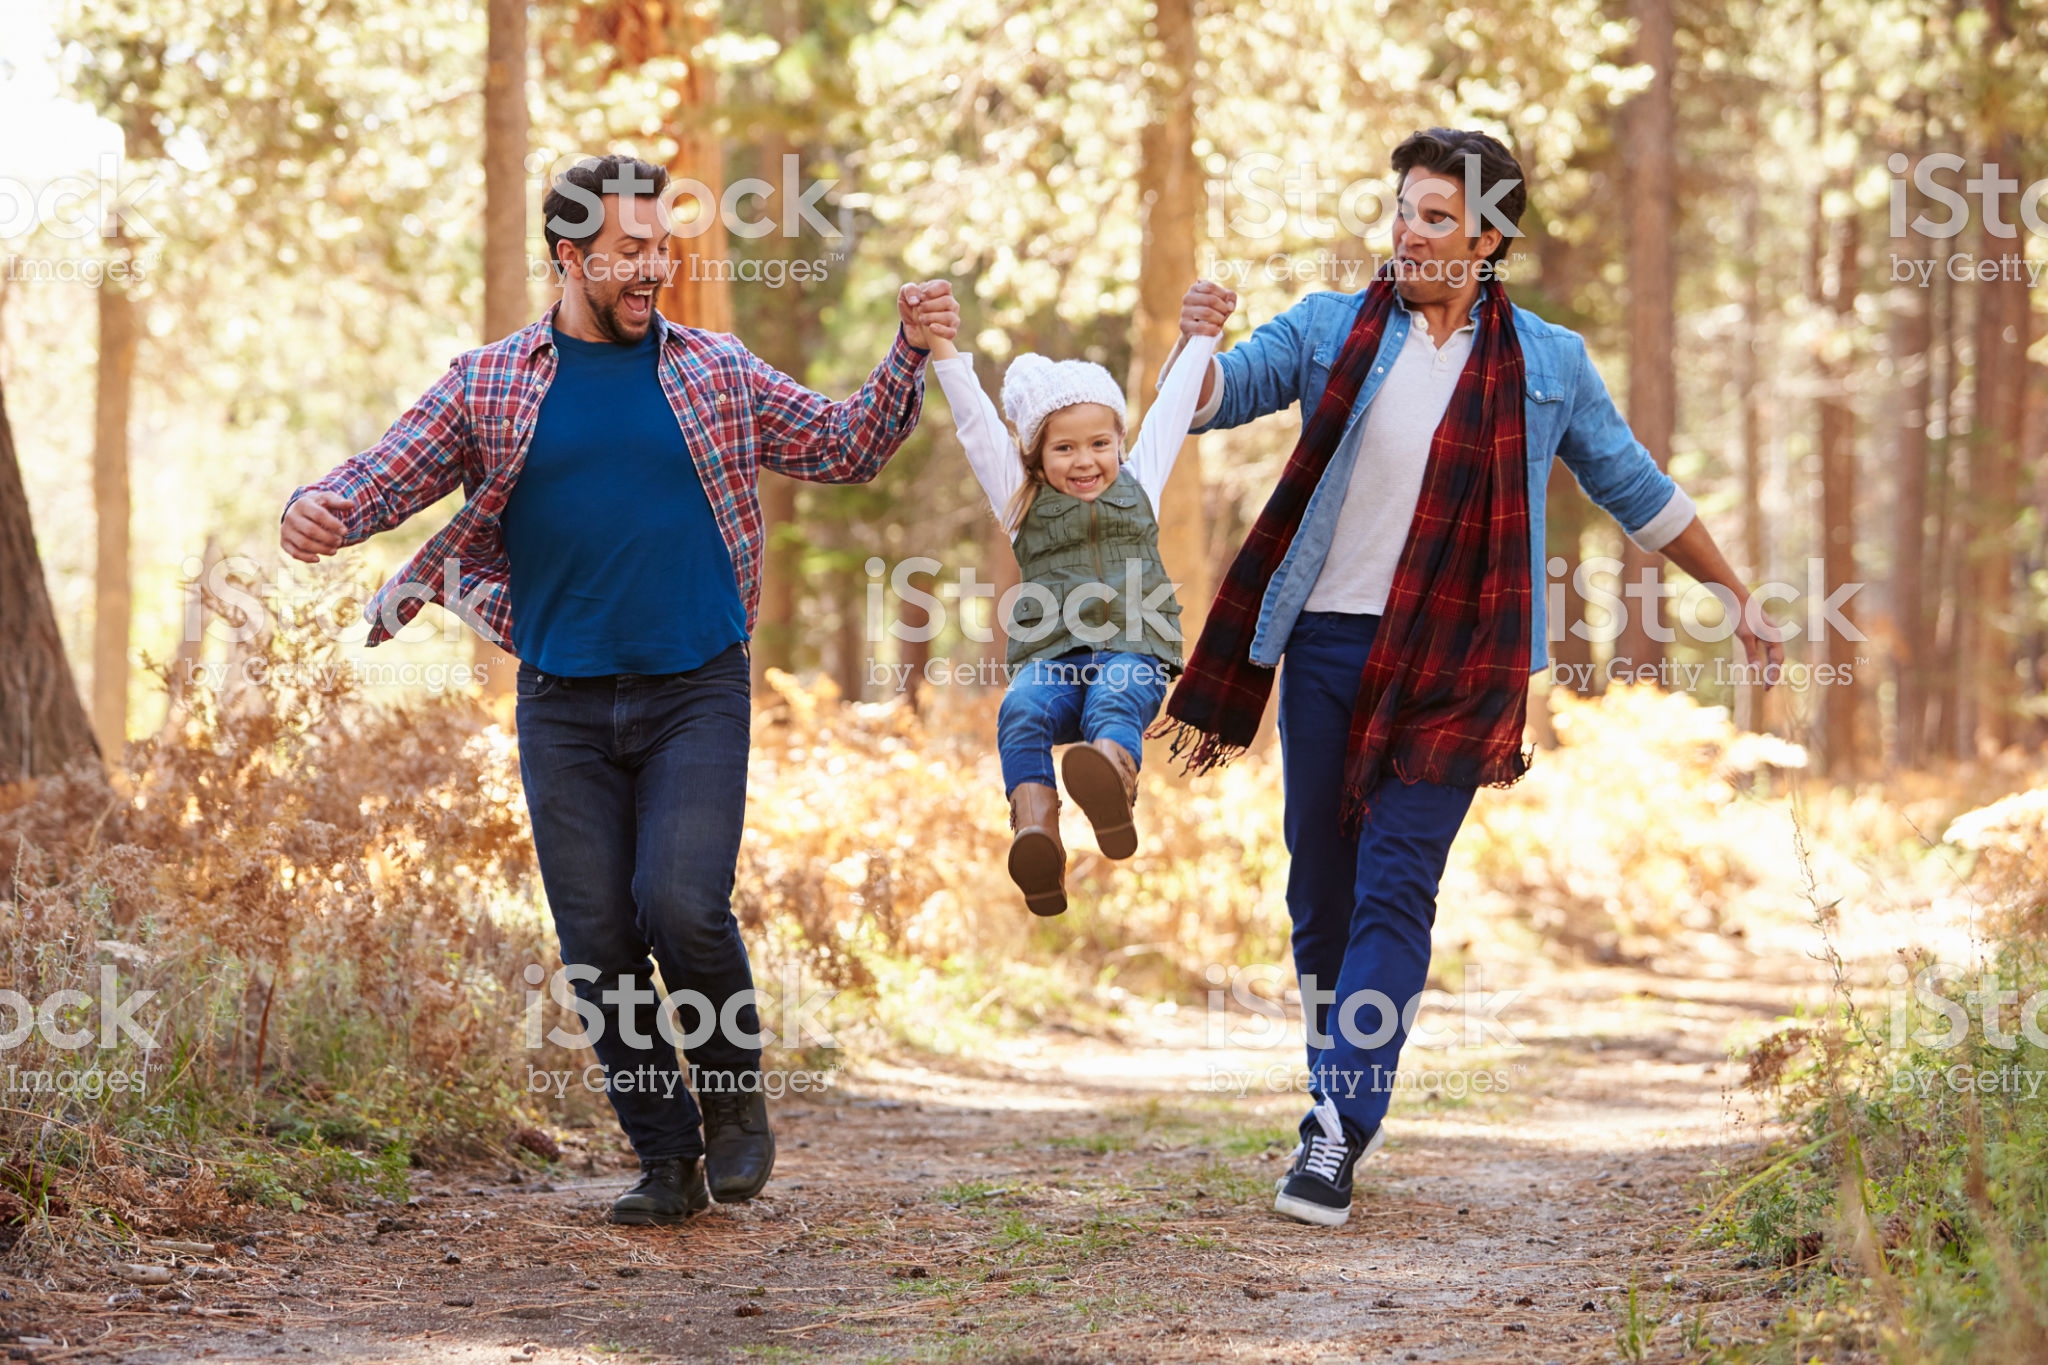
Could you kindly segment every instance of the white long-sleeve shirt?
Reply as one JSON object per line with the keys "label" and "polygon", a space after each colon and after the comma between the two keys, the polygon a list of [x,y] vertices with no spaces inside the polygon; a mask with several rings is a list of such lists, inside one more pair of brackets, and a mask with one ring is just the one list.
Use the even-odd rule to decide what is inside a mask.
{"label": "white long-sleeve shirt", "polygon": [[[971,467],[999,518],[1027,477],[1016,444],[995,406],[974,376],[972,355],[963,351],[958,356],[931,362],[953,413],[955,426]],[[1156,516],[1162,494],[1191,425],[1203,381],[1216,347],[1216,338],[1191,337],[1164,378],[1157,399],[1145,415],[1136,438],[1128,441],[1124,464],[1147,495]]]}

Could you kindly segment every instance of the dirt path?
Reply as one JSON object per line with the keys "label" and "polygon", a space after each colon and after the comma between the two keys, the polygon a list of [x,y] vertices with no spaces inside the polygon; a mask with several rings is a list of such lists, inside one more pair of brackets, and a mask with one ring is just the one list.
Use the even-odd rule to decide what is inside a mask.
{"label": "dirt path", "polygon": [[751,1206],[715,1209],[680,1230],[623,1231],[603,1223],[605,1205],[629,1181],[610,1136],[593,1131],[554,1185],[502,1171],[421,1174],[411,1208],[275,1219],[231,1258],[199,1258],[234,1275],[135,1293],[89,1266],[39,1283],[7,1280],[6,1325],[53,1344],[14,1346],[27,1359],[569,1362],[615,1355],[664,1360],[1580,1361],[1613,1359],[1633,1282],[1639,1322],[1662,1323],[1648,1356],[1679,1358],[1687,1337],[1752,1338],[1772,1315],[1764,1276],[1688,1242],[1698,1175],[1757,1139],[1726,1091],[1730,1036],[1765,1025],[1810,981],[1682,980],[1606,968],[1554,978],[1515,1014],[1522,1048],[1409,1055],[1417,1070],[1506,1076],[1506,1091],[1454,1099],[1402,1093],[1349,1225],[1335,1234],[1276,1219],[1268,1207],[1303,1101],[1262,1090],[1266,1069],[1297,1051],[1211,1051],[1182,1019],[1147,1016],[1122,1043],[1053,1033],[1022,1040],[1003,1066],[868,1064],[827,1095],[782,1104],[775,1114],[783,1153],[769,1195]]}

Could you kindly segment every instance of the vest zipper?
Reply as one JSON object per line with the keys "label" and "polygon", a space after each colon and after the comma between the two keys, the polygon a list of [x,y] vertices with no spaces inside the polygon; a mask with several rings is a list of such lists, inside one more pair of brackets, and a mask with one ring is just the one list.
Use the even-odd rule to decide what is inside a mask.
{"label": "vest zipper", "polygon": [[1098,583],[1105,583],[1105,571],[1102,559],[1099,538],[1098,509],[1094,500],[1088,503],[1089,511],[1089,541]]}

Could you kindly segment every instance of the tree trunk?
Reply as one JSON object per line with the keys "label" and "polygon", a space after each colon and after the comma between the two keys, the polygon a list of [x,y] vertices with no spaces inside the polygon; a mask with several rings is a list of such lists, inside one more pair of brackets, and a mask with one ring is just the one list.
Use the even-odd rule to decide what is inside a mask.
{"label": "tree trunk", "polygon": [[[1758,265],[1753,260],[1742,263],[1739,301],[1740,317],[1734,339],[1733,371],[1737,406],[1737,459],[1741,483],[1741,571],[1752,585],[1769,577],[1768,539],[1763,507],[1766,455],[1763,426],[1761,297]],[[1769,729],[1768,692],[1761,686],[1737,684],[1734,711],[1737,725],[1761,733]],[[1755,244],[1760,228],[1760,193],[1753,181],[1748,181],[1742,197],[1740,240]]]}
{"label": "tree trunk", "polygon": [[[668,167],[673,178],[692,180],[706,188],[707,196],[696,211],[710,216],[708,226],[695,237],[678,236],[675,245],[675,270],[661,293],[663,316],[684,326],[730,333],[734,325],[730,287],[716,268],[726,261],[728,238],[717,204],[723,189],[723,151],[711,109],[716,96],[712,65],[699,56],[704,20],[689,8],[680,53],[684,60],[684,73],[673,85],[679,97],[668,130],[678,148]],[[690,215],[688,201],[679,197],[674,203],[679,219]],[[694,219],[677,227],[694,228]]]}
{"label": "tree trunk", "polygon": [[525,0],[488,0],[487,64],[484,94],[484,167],[485,189],[483,260],[484,306],[483,330],[485,343],[501,339],[532,321],[527,275],[527,223],[528,189],[525,164],[530,134],[526,84],[528,47]]}
{"label": "tree trunk", "polygon": [[1923,660],[1924,703],[1919,726],[1924,754],[1954,754],[1957,744],[1959,700],[1956,658],[1961,632],[1959,585],[1960,558],[1957,509],[1962,485],[1958,475],[1957,446],[1959,368],[1955,349],[1962,294],[1947,275],[1954,243],[1945,241],[1936,252],[1936,266],[1930,282],[1932,349],[1930,353],[1930,554],[1923,578],[1930,648]]}
{"label": "tree trunk", "polygon": [[[678,96],[666,130],[678,147],[667,167],[674,179],[695,181],[706,193],[700,200],[678,196],[673,203],[678,232],[674,245],[674,272],[660,293],[659,308],[667,319],[685,326],[716,331],[732,331],[732,309],[728,285],[710,265],[726,261],[727,235],[717,207],[722,188],[722,150],[712,109],[716,94],[713,66],[700,55],[707,28],[706,15],[693,5],[643,2],[639,0],[606,0],[598,4],[578,7],[574,26],[579,37],[608,43],[615,55],[611,71],[637,71],[656,60],[681,71],[670,86]],[[697,221],[693,214],[709,215],[704,229],[690,237]]]}
{"label": "tree trunk", "polygon": [[98,756],[98,746],[60,637],[36,543],[20,469],[5,408],[4,390],[0,390],[0,785],[55,773],[73,762]]}
{"label": "tree trunk", "polygon": [[[484,176],[483,273],[484,295],[483,341],[487,344],[507,336],[532,321],[527,276],[527,187],[525,163],[529,136],[529,113],[526,95],[527,53],[526,0],[488,0],[487,62],[484,85]],[[512,693],[516,666],[508,651],[472,632],[472,662],[482,670],[485,695],[503,696]]]}
{"label": "tree trunk", "polygon": [[[1972,575],[1973,638],[1967,664],[1975,700],[1975,746],[1980,752],[1999,748],[2012,741],[2017,697],[2012,577],[2014,552],[2011,533],[2018,508],[2020,443],[2025,420],[2026,352],[2033,336],[2022,235],[2004,239],[1992,233],[1988,219],[1983,225],[1980,264],[1995,263],[2000,276],[1977,284],[1979,310],[1975,329],[1976,397],[1971,434]],[[1986,160],[1996,159],[1999,174],[2024,178],[2017,136],[2007,134],[1993,144]]]}
{"label": "tree trunk", "polygon": [[[758,484],[766,532],[762,594],[754,640],[754,682],[758,691],[767,667],[794,672],[797,664],[797,618],[803,545],[796,480],[763,469]],[[807,370],[808,347],[798,285],[789,284],[777,306],[750,309],[746,340],[752,350],[777,369],[802,381]],[[781,129],[770,129],[763,138],[757,177],[778,188],[763,203],[761,214],[780,221],[782,214],[783,156],[796,150]],[[756,249],[764,255],[787,258],[795,254],[796,240],[775,231],[757,240]]]}
{"label": "tree trunk", "polygon": [[[1752,582],[1762,581],[1768,574],[1767,530],[1763,511],[1763,490],[1765,475],[1765,446],[1762,427],[1761,370],[1759,347],[1762,341],[1759,273],[1752,261],[1743,267],[1740,300],[1741,317],[1735,334],[1733,367],[1738,407],[1737,436],[1741,486],[1743,571]],[[1744,190],[1740,236],[1745,243],[1755,244],[1760,228],[1759,193],[1752,182]]]}
{"label": "tree trunk", "polygon": [[[1675,62],[1675,26],[1671,0],[1634,0],[1632,8],[1638,24],[1635,60],[1652,68],[1652,84],[1632,101],[1627,112],[1627,153],[1630,189],[1628,244],[1628,317],[1630,340],[1628,416],[1631,429],[1661,469],[1668,466],[1676,416],[1674,266],[1673,235],[1676,217],[1674,162],[1676,154],[1672,75]],[[1615,643],[1615,658],[1631,661],[1637,667],[1662,661],[1665,647],[1651,633],[1663,621],[1662,602],[1656,599],[1628,600],[1629,623]],[[1639,583],[1646,570],[1661,572],[1664,557],[1627,544],[1623,552],[1625,586]]]}
{"label": "tree trunk", "polygon": [[197,574],[186,585],[179,638],[166,674],[166,708],[157,732],[159,742],[169,741],[177,736],[187,718],[191,697],[191,684],[203,659],[210,606],[207,599],[207,586],[223,556],[218,538],[209,533],[197,563]]}
{"label": "tree trunk", "polygon": [[[1928,637],[1925,607],[1927,495],[1930,472],[1929,420],[1931,407],[1932,315],[1928,290],[1913,284],[1892,287],[1892,360],[1900,387],[1893,466],[1896,480],[1892,593],[1896,763],[1908,767],[1920,762],[1926,707],[1925,665]],[[1931,240],[1909,230],[1902,254],[1911,261],[1931,259]],[[1909,216],[1917,211],[1909,202]]]}
{"label": "tree trunk", "polygon": [[[136,307],[121,286],[107,279],[97,289],[99,337],[93,479],[96,526],[95,599],[93,659],[93,721],[101,752],[118,763],[126,740],[131,615],[129,430],[137,340]],[[116,253],[125,251],[125,241],[115,240]]]}
{"label": "tree trunk", "polygon": [[837,587],[837,627],[834,633],[832,675],[846,702],[863,701],[867,662],[871,646],[866,639],[866,579],[849,572],[832,575]]}
{"label": "tree trunk", "polygon": [[[1835,338],[1823,338],[1819,367],[1823,390],[1818,406],[1818,441],[1821,466],[1821,555],[1826,593],[1857,581],[1855,508],[1858,480],[1855,453],[1855,414],[1848,387],[1854,363],[1843,340],[1853,326],[1860,242],[1859,219],[1852,213],[1833,225],[1820,219],[1817,231],[1831,235],[1835,245],[1831,267],[1824,271],[1821,298],[1834,314]],[[1853,778],[1858,774],[1867,739],[1861,732],[1864,686],[1855,664],[1859,642],[1831,630],[1825,639],[1812,642],[1817,657],[1835,668],[1836,682],[1818,690],[1821,699],[1825,771],[1834,778]],[[1860,601],[1852,597],[1839,612],[1853,624]]]}
{"label": "tree trunk", "polygon": [[[1196,278],[1196,236],[1202,177],[1194,152],[1196,67],[1199,55],[1192,0],[1156,0],[1156,34],[1159,45],[1151,87],[1154,120],[1143,129],[1138,180],[1144,228],[1130,383],[1135,418],[1156,397],[1158,373],[1179,336],[1180,300]],[[1177,588],[1182,634],[1190,649],[1206,615],[1211,593],[1202,478],[1196,439],[1190,438],[1184,445],[1163,493],[1159,510],[1161,560]]]}

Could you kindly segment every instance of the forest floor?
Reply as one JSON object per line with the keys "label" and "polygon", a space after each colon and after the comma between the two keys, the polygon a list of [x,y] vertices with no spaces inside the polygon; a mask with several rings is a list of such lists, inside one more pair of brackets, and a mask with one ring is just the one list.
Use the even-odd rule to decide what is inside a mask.
{"label": "forest floor", "polygon": [[[1438,1079],[1437,1098],[1406,1090],[1396,1100],[1385,1148],[1361,1170],[1352,1220],[1334,1232],[1288,1222],[1269,1207],[1305,1102],[1287,1089],[1299,1051],[1206,1048],[1198,1012],[1148,1012],[1114,1038],[1047,1029],[1018,1038],[999,1060],[871,1059],[840,1072],[834,1088],[774,1106],[780,1161],[767,1194],[749,1205],[715,1208],[679,1229],[614,1229],[604,1211],[633,1175],[612,1133],[571,1132],[562,1164],[548,1179],[507,1168],[415,1172],[411,1202],[376,1211],[258,1215],[242,1243],[191,1260],[172,1287],[134,1290],[95,1266],[60,1267],[36,1280],[1,1279],[0,1317],[16,1358],[169,1361],[971,1360],[976,1361],[1572,1362],[1617,1359],[1618,1333],[1653,1334],[1640,1359],[1678,1359],[1764,1335],[1777,1315],[1776,1270],[1751,1269],[1693,1238],[1712,1171],[1748,1160],[1771,1132],[1752,1115],[1729,1052],[1823,989],[1814,959],[1782,948],[1767,954],[1737,947],[1690,972],[1590,966],[1553,968],[1507,1011],[1520,1045],[1407,1055],[1403,1062]],[[1504,1089],[1446,1099],[1441,1081],[1450,1072],[1506,1078]]]}

